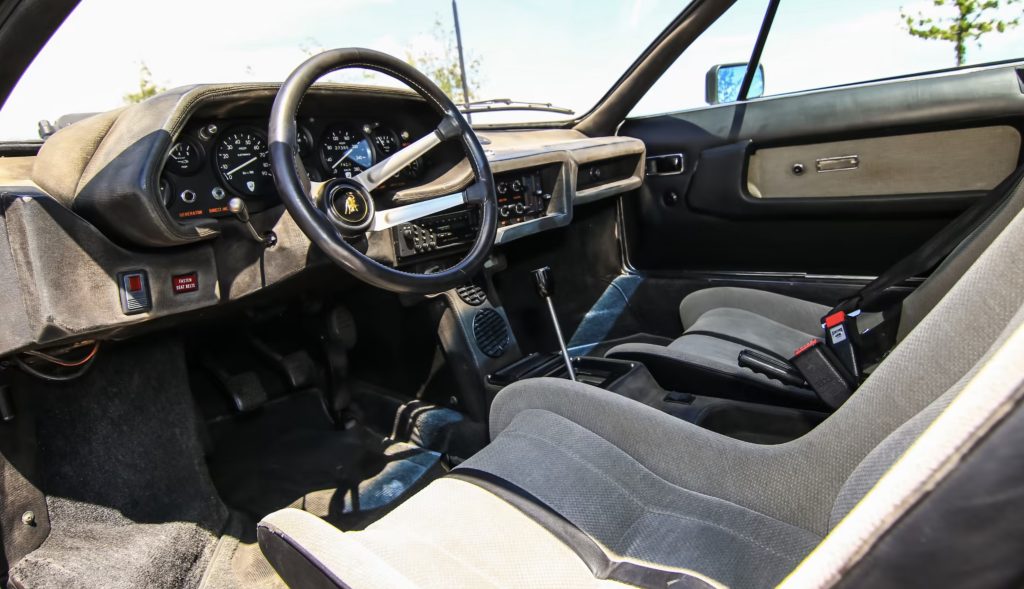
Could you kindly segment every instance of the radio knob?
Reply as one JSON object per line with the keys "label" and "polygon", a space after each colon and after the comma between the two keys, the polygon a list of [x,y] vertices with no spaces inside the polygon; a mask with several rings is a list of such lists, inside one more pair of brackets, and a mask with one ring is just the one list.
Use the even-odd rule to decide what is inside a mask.
{"label": "radio knob", "polygon": [[501,217],[508,217],[510,213],[510,208],[508,205],[504,205],[499,208],[499,213]]}
{"label": "radio knob", "polygon": [[512,182],[512,190],[517,193],[521,191],[523,186],[523,184],[521,180],[517,179]]}
{"label": "radio knob", "polygon": [[526,209],[525,205],[521,203],[517,203],[516,205],[515,203],[515,212],[518,214],[523,214],[526,210]]}
{"label": "radio knob", "polygon": [[507,183],[503,182],[499,182],[497,185],[497,193],[501,195],[505,195],[508,191],[508,187]]}

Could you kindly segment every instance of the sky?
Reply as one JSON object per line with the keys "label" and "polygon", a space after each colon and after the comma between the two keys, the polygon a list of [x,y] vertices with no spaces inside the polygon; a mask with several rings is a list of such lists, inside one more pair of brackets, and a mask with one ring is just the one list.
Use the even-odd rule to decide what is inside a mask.
{"label": "sky", "polygon": [[[164,87],[204,82],[281,80],[312,52],[326,48],[365,46],[397,55],[439,53],[441,44],[432,33],[437,19],[451,29],[451,0],[177,0],[173,3],[150,0],[83,0],[31,65],[0,113],[0,139],[37,138],[37,121],[75,112],[94,112],[119,107],[125,94],[138,89],[140,65],[148,67],[156,83]],[[479,97],[551,102],[583,113],[590,109],[687,2],[680,0],[459,0],[461,28],[468,59],[480,59]],[[953,66],[952,44],[914,39],[901,29],[900,11],[932,10],[930,0],[783,0],[763,56],[767,95]],[[767,0],[741,0],[688,50],[633,111],[638,115],[700,107],[704,101],[704,74],[713,64],[747,61]],[[970,64],[1024,56],[1024,25],[1011,33],[986,37],[982,47],[969,49]],[[365,82],[360,75],[341,78]]]}

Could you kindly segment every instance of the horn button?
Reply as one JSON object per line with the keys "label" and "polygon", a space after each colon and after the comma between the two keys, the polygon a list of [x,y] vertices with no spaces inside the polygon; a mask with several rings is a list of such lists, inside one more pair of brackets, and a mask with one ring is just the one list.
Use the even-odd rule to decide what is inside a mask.
{"label": "horn button", "polygon": [[342,179],[334,181],[327,187],[324,206],[328,215],[334,224],[344,233],[348,235],[355,235],[365,233],[371,226],[374,214],[374,203],[368,191],[356,182]]}

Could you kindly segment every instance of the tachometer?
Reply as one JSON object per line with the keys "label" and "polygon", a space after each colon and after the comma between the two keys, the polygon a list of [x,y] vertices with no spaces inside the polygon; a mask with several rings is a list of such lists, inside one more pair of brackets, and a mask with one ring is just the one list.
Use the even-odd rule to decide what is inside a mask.
{"label": "tachometer", "polygon": [[217,169],[222,179],[236,192],[244,196],[261,196],[273,191],[273,181],[265,136],[254,129],[242,128],[230,132],[221,137],[216,146],[215,159]]}
{"label": "tachometer", "polygon": [[352,177],[372,166],[374,162],[374,154],[373,147],[367,134],[357,127],[350,125],[336,125],[327,129],[321,140],[320,153],[323,164],[329,176],[342,177]]}

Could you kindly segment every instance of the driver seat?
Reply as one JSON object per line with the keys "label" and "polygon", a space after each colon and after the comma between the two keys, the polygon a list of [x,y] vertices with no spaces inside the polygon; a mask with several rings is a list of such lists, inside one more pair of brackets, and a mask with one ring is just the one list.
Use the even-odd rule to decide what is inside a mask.
{"label": "driver seat", "polygon": [[[793,575],[811,575],[816,585],[832,584],[813,568],[823,562],[839,566],[838,553],[855,554],[850,541],[866,542],[856,525],[897,532],[904,519],[862,513],[891,496],[877,493],[856,506],[884,475],[886,483],[903,479],[921,462],[906,460],[890,468],[915,441],[947,440],[942,460],[955,453],[962,465],[971,465],[972,453],[945,429],[984,406],[988,427],[1000,427],[994,415],[1013,415],[1003,423],[1018,423],[1024,314],[1024,215],[1018,215],[939,303],[874,371],[852,398],[814,430],[799,439],[776,445],[757,445],[721,436],[616,394],[578,383],[554,379],[525,380],[503,389],[493,402],[490,418],[492,444],[364,530],[344,533],[306,512],[287,509],[269,515],[258,525],[259,546],[291,587],[501,587],[510,586],[597,587],[631,585],[669,587],[770,587]],[[979,551],[1017,562],[1004,551],[1019,549],[1019,543],[971,540],[939,531],[901,544],[922,552],[931,545],[933,565],[913,568],[919,582],[943,567],[979,567],[972,554]],[[1020,508],[1019,472],[1012,461],[997,470],[1016,472],[1015,493],[996,492],[977,478],[966,505],[998,507],[1004,515]],[[942,497],[942,482],[932,478],[931,495],[913,497],[920,508]],[[932,515],[929,525],[942,527],[958,519]],[[1001,386],[987,386],[994,370]],[[987,432],[972,429],[974,441]],[[856,507],[858,516],[844,519]],[[825,541],[827,547],[808,555]]]}

